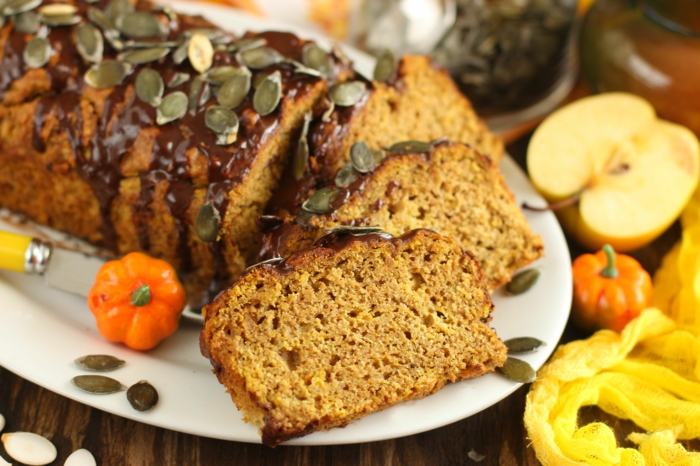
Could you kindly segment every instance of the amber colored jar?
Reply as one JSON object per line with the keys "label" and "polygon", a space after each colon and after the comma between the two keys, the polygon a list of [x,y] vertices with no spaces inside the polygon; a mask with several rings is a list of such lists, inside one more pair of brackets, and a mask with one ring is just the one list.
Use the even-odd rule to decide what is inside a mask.
{"label": "amber colored jar", "polygon": [[582,26],[580,41],[581,68],[584,79],[594,92],[624,91],[642,96],[653,104],[660,117],[686,126],[700,136],[700,0],[597,0],[588,13]]}

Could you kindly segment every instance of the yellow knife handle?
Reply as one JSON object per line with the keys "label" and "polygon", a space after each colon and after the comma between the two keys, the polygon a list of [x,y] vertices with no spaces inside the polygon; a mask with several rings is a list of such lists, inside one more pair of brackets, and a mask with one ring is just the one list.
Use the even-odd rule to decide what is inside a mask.
{"label": "yellow knife handle", "polygon": [[43,273],[47,266],[51,251],[51,245],[29,236],[0,231],[0,269],[10,270],[25,273]]}

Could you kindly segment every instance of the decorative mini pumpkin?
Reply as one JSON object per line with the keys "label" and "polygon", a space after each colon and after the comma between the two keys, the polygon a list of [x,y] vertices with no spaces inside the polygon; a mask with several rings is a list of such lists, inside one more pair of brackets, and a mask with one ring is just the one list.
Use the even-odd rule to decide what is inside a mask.
{"label": "decorative mini pumpkin", "polygon": [[174,333],[178,326],[179,317],[186,303],[187,297],[184,288],[178,279],[175,270],[167,263],[140,253],[129,253],[121,259],[105,263],[97,274],[95,283],[88,295],[88,305],[95,317],[99,331],[108,341],[121,342],[134,349],[145,350],[153,348],[163,339]]}

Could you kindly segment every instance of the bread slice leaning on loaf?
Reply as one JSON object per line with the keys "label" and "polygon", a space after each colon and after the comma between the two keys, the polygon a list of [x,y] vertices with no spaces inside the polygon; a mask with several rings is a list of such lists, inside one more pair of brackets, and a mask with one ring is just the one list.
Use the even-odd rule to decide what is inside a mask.
{"label": "bread slice leaning on loaf", "polygon": [[358,235],[340,230],[320,238],[314,246],[295,253],[283,261],[253,267],[206,309],[206,321],[201,336],[201,352],[212,361],[215,373],[247,420],[260,428],[263,443],[271,446],[315,431],[340,426],[403,401],[420,398],[435,392],[447,383],[480,376],[505,363],[506,349],[488,324],[493,306],[477,261],[452,240],[428,230],[416,230],[397,238],[384,233]]}

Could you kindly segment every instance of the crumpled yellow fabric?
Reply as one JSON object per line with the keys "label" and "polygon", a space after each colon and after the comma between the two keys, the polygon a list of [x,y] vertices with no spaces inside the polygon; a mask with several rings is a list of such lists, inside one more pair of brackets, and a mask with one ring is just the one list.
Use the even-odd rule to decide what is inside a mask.
{"label": "crumpled yellow fabric", "polygon": [[[576,341],[560,347],[549,362],[539,371],[537,379],[528,393],[524,421],[538,459],[545,465],[700,466],[700,452],[689,452],[676,440],[700,437],[700,189],[690,201],[681,218],[683,229],[682,238],[665,257],[654,278],[654,308],[645,310],[619,334],[608,330],[600,331],[586,340]],[[593,404],[620,418],[630,420],[648,432],[630,434],[630,446],[618,445],[613,430],[605,424],[596,422],[580,427],[577,422],[579,408]]]}

